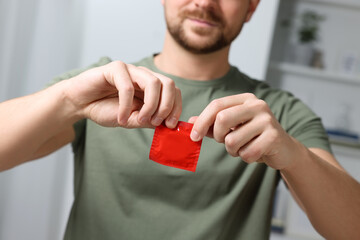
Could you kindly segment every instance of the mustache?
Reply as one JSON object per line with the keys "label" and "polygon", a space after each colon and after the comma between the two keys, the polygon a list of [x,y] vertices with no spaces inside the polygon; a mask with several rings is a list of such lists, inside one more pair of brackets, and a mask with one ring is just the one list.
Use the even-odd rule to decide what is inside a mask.
{"label": "mustache", "polygon": [[187,17],[200,19],[206,21],[208,21],[212,23],[216,23],[222,25],[223,25],[224,22],[222,18],[218,14],[213,11],[209,10],[195,10],[191,11],[189,10],[185,10],[180,13],[180,17],[184,18],[183,19]]}

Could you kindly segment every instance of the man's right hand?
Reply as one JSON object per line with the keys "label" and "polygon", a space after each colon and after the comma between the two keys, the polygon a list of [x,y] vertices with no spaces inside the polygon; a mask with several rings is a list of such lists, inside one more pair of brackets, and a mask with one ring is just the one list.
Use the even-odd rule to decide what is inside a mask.
{"label": "man's right hand", "polygon": [[112,127],[138,128],[145,127],[155,127],[161,124],[165,120],[166,127],[173,128],[176,126],[182,110],[182,104],[181,93],[172,80],[160,74],[151,71],[143,67],[138,67],[118,61],[115,61],[106,65],[91,69],[73,78],[69,79],[66,94],[78,111],[81,117],[90,119],[103,126]]}
{"label": "man's right hand", "polygon": [[181,113],[182,105],[180,90],[176,88],[174,82],[168,78],[142,67],[137,67],[117,61],[106,65],[88,70],[77,76],[60,82],[48,88],[33,94],[0,103],[0,116],[7,116],[0,119],[0,136],[7,136],[0,139],[0,172],[25,162],[46,156],[74,140],[75,135],[73,125],[79,119],[88,118],[103,126],[112,127],[139,128],[152,128],[158,126],[164,121],[169,128],[175,128]]}

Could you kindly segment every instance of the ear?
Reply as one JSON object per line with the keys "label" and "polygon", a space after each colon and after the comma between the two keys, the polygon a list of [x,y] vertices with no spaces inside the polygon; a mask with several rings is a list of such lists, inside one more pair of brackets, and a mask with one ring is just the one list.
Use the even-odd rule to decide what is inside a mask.
{"label": "ear", "polygon": [[164,7],[164,4],[165,0],[161,0],[161,3]]}
{"label": "ear", "polygon": [[248,12],[246,18],[246,22],[250,21],[251,18],[256,9],[260,2],[260,0],[250,0]]}

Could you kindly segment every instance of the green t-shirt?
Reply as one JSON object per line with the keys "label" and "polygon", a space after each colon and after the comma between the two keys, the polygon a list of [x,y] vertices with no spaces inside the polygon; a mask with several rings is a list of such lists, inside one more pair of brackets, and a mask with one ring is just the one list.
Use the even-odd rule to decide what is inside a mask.
{"label": "green t-shirt", "polygon": [[[274,192],[280,178],[279,172],[262,163],[247,164],[240,159],[230,156],[223,145],[210,138],[204,138],[196,172],[195,173],[162,165],[149,160],[149,155],[154,129],[130,129],[101,127],[90,120],[83,120],[75,124],[76,138],[72,145],[75,156],[75,198],[64,239],[107,239],[142,240],[146,239],[169,240],[256,239],[269,239]],[[287,92],[270,88],[266,83],[249,78],[233,66],[224,77],[208,81],[197,81],[181,78],[167,74],[157,69],[152,56],[135,63],[168,76],[174,80],[177,87],[181,89],[183,102],[183,110],[180,120],[187,121],[189,117],[199,115],[206,106],[214,99],[241,93],[250,92],[267,102],[276,117],[286,131],[306,146],[320,148],[330,151],[328,140],[320,119],[300,101]],[[58,81],[79,74],[82,70],[76,70],[56,79]],[[103,65],[112,60],[104,58],[91,67]]]}

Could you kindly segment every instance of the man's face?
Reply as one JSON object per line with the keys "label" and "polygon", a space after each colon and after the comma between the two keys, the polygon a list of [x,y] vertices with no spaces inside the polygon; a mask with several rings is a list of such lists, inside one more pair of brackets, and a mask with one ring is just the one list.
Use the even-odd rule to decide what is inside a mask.
{"label": "man's face", "polygon": [[178,44],[190,51],[197,54],[201,54],[210,53],[221,49],[229,45],[237,37],[241,30],[243,25],[249,18],[249,0],[163,0],[168,31]]}

